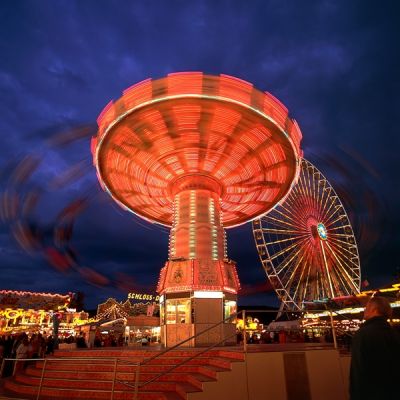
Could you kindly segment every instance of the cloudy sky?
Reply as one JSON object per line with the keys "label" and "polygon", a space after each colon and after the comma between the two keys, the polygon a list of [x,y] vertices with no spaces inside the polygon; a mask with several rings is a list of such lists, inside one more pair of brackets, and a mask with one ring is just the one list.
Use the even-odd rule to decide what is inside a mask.
{"label": "cloudy sky", "polygon": [[[1,191],[16,200],[2,200],[2,224],[0,228],[0,289],[11,289],[58,292],[84,291],[88,309],[110,296],[124,299],[129,289],[153,292],[160,268],[167,259],[168,230],[136,219],[116,206],[100,189],[91,163],[90,136],[98,114],[111,99],[117,99],[125,88],[146,78],[159,78],[171,72],[192,71],[236,76],[272,93],[286,105],[302,129],[304,156],[319,168],[338,192],[352,220],[360,251],[362,274],[375,287],[392,281],[400,265],[399,206],[400,202],[398,149],[400,144],[397,113],[399,109],[399,33],[394,2],[350,1],[188,1],[22,0],[1,2],[0,9],[0,163]],[[266,280],[253,242],[251,226],[246,225],[228,232],[228,254],[236,261],[245,294],[241,299],[242,304],[274,304],[274,294],[265,292]],[[77,211],[68,247],[74,259],[73,266],[64,266],[54,253],[54,227],[65,207],[75,204],[84,199],[84,206]],[[22,214],[10,212],[11,203],[18,208],[33,193],[38,202]],[[36,235],[34,245],[25,242],[27,229]],[[71,131],[74,141],[61,140]],[[22,248],[16,241],[22,237]]]}

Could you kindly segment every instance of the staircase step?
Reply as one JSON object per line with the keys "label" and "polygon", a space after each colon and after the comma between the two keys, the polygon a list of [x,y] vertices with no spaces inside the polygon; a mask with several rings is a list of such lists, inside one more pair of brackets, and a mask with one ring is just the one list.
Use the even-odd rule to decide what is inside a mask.
{"label": "staircase step", "polygon": [[[106,376],[101,373],[89,373],[81,374],[84,376],[65,374],[59,371],[55,372],[51,371],[49,374],[45,373],[44,382],[45,386],[70,387],[78,387],[83,386],[103,389],[110,387],[113,377],[111,373]],[[199,389],[202,389],[202,382],[212,381],[216,378],[205,374],[194,372],[177,372],[173,371],[162,376],[158,377],[159,373],[146,373],[140,375],[140,383],[146,382],[157,377],[157,382],[180,382],[189,383]],[[41,371],[27,370],[25,375],[20,375],[15,379],[34,386],[39,384],[41,375]],[[116,379],[119,381],[127,382],[132,385],[135,381],[135,374],[117,374]]]}
{"label": "staircase step", "polygon": [[[203,383],[217,380],[219,371],[229,371],[233,362],[239,362],[244,360],[244,352],[226,349],[215,349],[202,353],[202,349],[192,349],[176,350],[160,354],[160,350],[125,349],[87,350],[60,350],[56,352],[56,357],[50,357],[46,359],[45,373],[40,398],[44,400],[99,399],[110,399],[115,371],[115,360],[118,359],[116,373],[116,381],[114,385],[114,400],[133,399],[135,374],[138,368],[135,363],[144,362],[140,367],[139,381],[142,385],[139,389],[139,400],[178,400],[186,399],[188,393],[202,391]],[[11,393],[20,398],[35,399],[42,374],[44,360],[39,360],[32,364],[28,365],[25,370],[17,373],[15,377],[5,380],[4,387],[7,393]],[[154,381],[144,384],[153,378]],[[198,355],[192,359],[188,358]]]}
{"label": "staircase step", "polygon": [[[40,394],[40,400],[56,400],[86,399],[101,400],[103,399],[110,400],[110,391],[105,390],[58,388],[51,388],[43,387]],[[6,384],[7,393],[11,396],[14,395],[21,399],[21,395],[24,395],[24,399],[36,399],[38,388],[11,381]],[[181,400],[187,396],[183,397],[177,393],[170,392],[145,391],[147,392],[138,392],[138,400]],[[134,391],[124,391],[114,390],[114,400],[132,400]]]}
{"label": "staircase step", "polygon": [[[44,376],[47,378],[72,379],[79,380],[112,380],[114,376],[114,372],[112,371],[107,372],[93,371],[75,371],[53,370],[46,370]],[[183,373],[186,377],[189,374],[195,374],[201,376],[210,380],[215,379],[216,376],[215,371],[206,367],[198,366],[180,366],[171,371],[166,373],[166,380],[171,379],[171,374],[178,375]],[[157,369],[149,367],[145,369],[144,368],[140,370],[140,381],[148,380],[153,378],[160,373],[168,370],[172,366],[160,366],[162,367]],[[133,381],[135,378],[135,372],[117,372],[115,379]],[[42,374],[42,370],[31,366],[25,369],[26,375],[40,378]]]}
{"label": "staircase step", "polygon": [[[75,350],[56,350],[54,356],[54,357],[75,358],[87,357],[90,358],[134,358],[147,358],[155,356],[162,352],[159,350],[99,350],[94,349],[82,350],[77,349]],[[206,357],[215,356],[224,356],[222,357],[244,360],[244,355],[242,350],[223,350],[217,349],[206,352],[202,355]],[[168,357],[174,356],[175,357],[189,357],[202,351],[201,349],[193,348],[192,349],[182,350],[172,350],[160,356],[161,357],[167,356]]]}
{"label": "staircase step", "polygon": [[93,349],[75,349],[73,350],[56,350],[54,353],[54,357],[79,358],[84,357],[105,358],[107,357],[112,358],[119,357],[117,358],[128,357],[150,357],[160,353],[160,350],[155,350],[153,351],[137,349],[137,350],[113,350],[103,349],[99,350]]}
{"label": "staircase step", "polygon": [[[46,363],[46,370],[51,369],[59,370],[88,371],[98,371],[109,372],[114,370],[114,361],[109,362],[105,361],[89,360],[78,362],[60,359],[49,359]],[[215,365],[229,369],[231,362],[241,361],[237,358],[217,357],[206,357],[201,356],[185,362],[185,365]],[[140,368],[148,366],[176,365],[185,361],[185,358],[173,357],[161,357],[149,361]],[[136,368],[136,360],[129,360],[129,362],[121,362],[117,364],[117,370],[123,372],[134,372]],[[43,365],[44,361],[37,361],[36,366],[41,369]]]}
{"label": "staircase step", "polygon": [[240,350],[235,351],[225,350],[216,350],[215,353],[212,351],[208,353],[211,353],[206,355],[210,356],[214,355],[214,356],[227,358],[233,360],[244,361],[245,359],[245,355],[243,351],[238,351]]}
{"label": "staircase step", "polygon": [[[160,379],[154,382],[149,383],[139,390],[144,391],[175,391],[178,385],[183,385],[186,387],[191,386],[192,391],[197,391],[194,389],[201,389],[201,382],[197,381],[189,374],[176,375],[164,376]],[[82,388],[90,390],[105,390],[110,391],[112,387],[112,380],[80,380],[68,379],[44,378],[43,383],[43,387],[52,388],[78,388],[76,389]],[[19,374],[15,377],[15,381],[27,385],[35,387],[39,386],[40,378],[34,377],[23,374]],[[132,388],[116,381],[115,386],[115,390],[126,391],[131,391]],[[127,383],[134,385],[133,380]]]}

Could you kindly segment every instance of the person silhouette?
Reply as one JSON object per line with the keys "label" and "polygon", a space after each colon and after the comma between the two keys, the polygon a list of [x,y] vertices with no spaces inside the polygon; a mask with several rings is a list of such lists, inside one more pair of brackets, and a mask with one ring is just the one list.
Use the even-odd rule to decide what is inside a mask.
{"label": "person silhouette", "polygon": [[364,313],[364,317],[365,321],[354,336],[352,344],[352,355],[350,371],[350,400],[357,400],[379,399],[391,394],[398,392],[398,365],[400,358],[400,334],[386,321],[391,318],[392,312],[389,301],[383,297],[375,296],[370,299],[367,304]]}

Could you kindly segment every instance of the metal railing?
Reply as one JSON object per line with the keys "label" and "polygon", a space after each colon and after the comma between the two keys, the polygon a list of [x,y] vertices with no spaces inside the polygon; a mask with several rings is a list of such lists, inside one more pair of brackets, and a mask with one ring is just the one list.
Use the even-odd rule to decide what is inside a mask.
{"label": "metal railing", "polygon": [[[119,380],[116,381],[134,389],[134,400],[137,400],[139,389],[145,386],[163,376],[214,348],[224,343],[228,340],[236,336],[237,334],[230,335],[200,351],[191,356],[189,356],[181,362],[159,373],[152,378],[140,384],[140,371],[142,366],[180,347],[184,344],[219,326],[236,318],[241,314],[244,322],[243,335],[243,351],[246,353],[248,349],[246,322],[246,312],[261,313],[272,313],[276,314],[280,311],[268,310],[243,310],[238,313],[233,314],[227,318],[211,326],[196,334],[189,337],[177,344],[171,347],[166,349],[161,352],[138,363],[135,378],[135,382],[132,386],[130,382]],[[336,337],[336,333],[333,318],[334,311],[330,311],[330,320],[333,339],[333,345],[336,350],[338,347]],[[296,312],[301,315],[305,312]],[[328,310],[319,310],[323,312]]]}
{"label": "metal railing", "polygon": [[217,343],[214,343],[191,356],[189,356],[179,363],[161,372],[152,378],[140,384],[140,371],[142,366],[180,347],[184,344],[223,324],[231,321],[237,317],[238,313],[234,313],[227,318],[222,320],[195,334],[185,339],[177,344],[162,351],[161,352],[138,363],[136,372],[134,385],[126,381],[118,380],[116,381],[134,389],[134,400],[137,400],[139,389],[147,385],[170,372],[216,347],[223,344],[228,340],[236,336],[236,333],[225,337]]}
{"label": "metal railing", "polygon": [[[140,389],[170,372],[196,358],[216,347],[224,344],[238,334],[236,332],[225,337],[219,341],[208,346],[187,357],[182,361],[161,372],[144,382],[140,382],[141,367],[173,351],[188,342],[199,337],[207,332],[235,319],[241,314],[243,321],[243,350],[245,354],[248,350],[248,346],[246,322],[246,313],[278,313],[278,311],[272,310],[243,310],[238,313],[233,314],[224,320],[220,321],[172,346],[161,351],[156,354],[141,361],[133,362],[120,357],[102,357],[100,361],[111,361],[113,366],[110,394],[110,399],[113,400],[116,383],[122,384],[130,388],[134,389],[134,400],[137,400],[138,394]],[[36,397],[36,400],[40,399],[45,378],[46,367],[50,363],[62,361],[80,361],[99,360],[99,357],[64,357],[60,358],[53,357],[49,358],[22,359],[12,358],[3,358],[0,371],[0,379],[3,375],[6,361],[14,361],[13,376],[18,362],[35,361],[43,361],[42,369]],[[134,380],[129,381],[117,379],[118,365],[122,365],[135,366]],[[336,350],[338,346],[336,335],[336,331],[333,316],[334,314],[341,318],[345,317],[332,310],[323,309],[325,310],[313,310],[312,312],[329,312],[329,321],[333,339],[333,346]],[[290,312],[290,314],[296,314],[303,315],[305,312]]]}
{"label": "metal railing", "polygon": [[[5,368],[6,361],[14,361],[12,376],[14,376],[17,368],[18,362],[43,362],[38,389],[36,395],[36,400],[39,400],[41,395],[43,384],[45,378],[46,366],[51,363],[63,362],[68,361],[74,361],[78,362],[83,361],[94,361],[92,360],[101,361],[111,361],[113,365],[113,378],[110,380],[111,384],[110,399],[113,400],[114,396],[115,387],[115,383],[119,381],[116,379],[118,362],[122,360],[118,357],[103,357],[100,359],[97,357],[62,357],[60,358],[53,357],[49,358],[3,358],[2,363],[0,369],[0,378],[3,377],[3,373]],[[130,365],[138,365],[138,363],[129,362]]]}

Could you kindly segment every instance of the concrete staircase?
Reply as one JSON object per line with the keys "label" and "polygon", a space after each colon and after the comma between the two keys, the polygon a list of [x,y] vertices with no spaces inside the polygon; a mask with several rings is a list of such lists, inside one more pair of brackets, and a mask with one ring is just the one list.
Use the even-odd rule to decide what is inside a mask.
{"label": "concrete staircase", "polygon": [[[114,399],[133,399],[134,389],[118,381],[123,381],[133,385],[135,381],[136,362],[141,362],[160,353],[160,351],[144,350],[103,349],[99,350],[58,350],[54,356],[47,359],[40,399],[46,400],[53,399],[111,399],[114,375],[115,357],[118,358],[114,391]],[[244,355],[242,351],[219,349],[215,349],[202,354],[169,372],[159,377],[154,381],[140,388],[138,396],[139,400],[176,400],[187,399],[188,393],[201,392],[204,382],[217,381],[219,372],[230,371],[232,362],[244,361]],[[36,399],[44,361],[38,361],[26,367],[25,371],[17,373],[13,378],[7,379],[4,383],[5,394],[19,398]],[[160,373],[199,353],[201,349],[172,350],[146,363],[140,369],[139,382],[143,383],[155,377]],[[79,360],[86,357],[91,360]]]}

